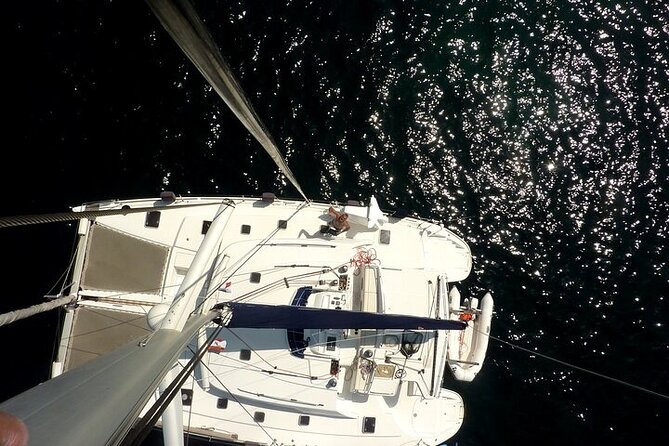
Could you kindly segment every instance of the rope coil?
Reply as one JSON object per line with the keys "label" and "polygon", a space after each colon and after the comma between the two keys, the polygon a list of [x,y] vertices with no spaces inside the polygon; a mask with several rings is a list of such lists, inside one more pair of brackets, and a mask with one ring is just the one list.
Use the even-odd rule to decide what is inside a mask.
{"label": "rope coil", "polygon": [[350,265],[354,267],[354,275],[359,275],[362,267],[368,265],[374,264],[375,265],[380,265],[380,261],[377,257],[376,252],[374,248],[358,248],[358,250],[350,261]]}

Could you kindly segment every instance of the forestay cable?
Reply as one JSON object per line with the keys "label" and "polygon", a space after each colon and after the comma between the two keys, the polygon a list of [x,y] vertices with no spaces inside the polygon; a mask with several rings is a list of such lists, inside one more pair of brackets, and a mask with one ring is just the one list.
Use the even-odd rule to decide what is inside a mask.
{"label": "forestay cable", "polygon": [[241,122],[267,152],[285,176],[289,179],[304,199],[308,200],[263,123],[258,117],[208,31],[192,6],[187,0],[146,0],[153,12],[170,35]]}

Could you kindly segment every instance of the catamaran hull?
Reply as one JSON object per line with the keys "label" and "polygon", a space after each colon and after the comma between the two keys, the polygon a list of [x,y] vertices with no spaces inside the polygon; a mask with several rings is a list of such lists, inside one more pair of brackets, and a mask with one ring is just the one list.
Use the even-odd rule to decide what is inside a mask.
{"label": "catamaran hull", "polygon": [[[68,312],[54,371],[75,369],[114,347],[128,337],[147,332],[160,325],[199,248],[223,202],[230,204],[223,213],[225,227],[215,245],[211,269],[206,273],[198,304],[210,304],[243,301],[266,305],[304,305],[306,310],[369,312],[376,317],[392,314],[438,319],[450,324],[447,297],[436,284],[445,277],[453,281],[465,280],[471,269],[471,254],[465,242],[443,226],[411,218],[394,218],[381,213],[377,205],[352,211],[362,220],[351,219],[351,229],[335,236],[327,230],[329,204],[242,197],[197,197],[178,199],[176,204],[194,204],[170,211],[171,201],[150,199],[102,202],[83,206],[79,210],[154,207],[154,211],[81,220],[78,231],[80,240],[72,281],[78,307]],[[184,431],[225,442],[250,441],[261,443],[338,445],[344,442],[363,445],[410,444],[439,444],[456,434],[464,419],[464,404],[459,394],[441,387],[450,331],[419,324],[410,331],[395,328],[371,329],[361,326],[326,330],[314,328],[232,329],[222,331],[216,340],[219,347],[208,352],[181,389]],[[183,366],[217,326],[211,324],[195,338],[179,361]],[[417,344],[405,349],[405,332]]]}

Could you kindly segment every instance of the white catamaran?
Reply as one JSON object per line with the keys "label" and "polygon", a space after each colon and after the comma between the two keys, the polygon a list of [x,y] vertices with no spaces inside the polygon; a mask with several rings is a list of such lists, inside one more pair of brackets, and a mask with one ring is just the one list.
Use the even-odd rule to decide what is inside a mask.
{"label": "white catamaran", "polygon": [[[32,445],[138,445],[156,423],[162,427],[166,445],[183,445],[183,431],[222,442],[287,445],[397,445],[440,444],[453,436],[462,425],[465,411],[461,396],[442,386],[447,367],[456,379],[470,382],[480,369],[486,354],[492,314],[492,296],[462,300],[453,283],[466,279],[473,265],[469,247],[461,238],[439,224],[381,210],[374,196],[366,203],[319,203],[308,200],[283,200],[268,192],[260,197],[182,197],[166,191],[159,198],[103,201],[79,206],[72,213],[2,221],[4,226],[71,219],[78,220],[78,247],[73,263],[63,327],[50,381],[0,404],[0,410],[22,419],[28,429]],[[149,4],[171,35],[304,196],[295,179],[234,81],[204,27],[188,3],[151,0]]]}

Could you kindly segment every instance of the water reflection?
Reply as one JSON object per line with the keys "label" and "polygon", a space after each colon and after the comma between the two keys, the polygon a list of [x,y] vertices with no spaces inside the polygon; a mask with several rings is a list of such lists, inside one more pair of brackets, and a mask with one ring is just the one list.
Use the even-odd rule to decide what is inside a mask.
{"label": "water reflection", "polygon": [[[288,147],[293,165],[316,158],[320,166],[320,179],[311,190],[311,196],[341,200],[345,194],[381,196],[387,207],[403,206],[443,222],[466,237],[477,256],[471,293],[493,288],[497,297],[497,333],[525,347],[547,351],[634,380],[640,362],[654,355],[646,351],[628,351],[642,338],[667,357],[665,325],[667,306],[665,297],[652,292],[652,287],[666,285],[668,214],[667,194],[668,105],[667,12],[647,4],[576,1],[537,5],[520,2],[464,2],[411,3],[347,6],[345,15],[332,5],[290,3],[273,9],[269,18],[259,11],[248,11],[242,31],[248,55],[236,54],[236,64],[243,72],[264,72],[270,67],[273,79],[259,106],[267,111],[273,133]],[[525,389],[544,396],[561,395],[573,421],[590,421],[595,406],[601,418],[602,405],[580,399],[577,391],[592,382],[575,373],[550,366],[503,349],[495,352],[488,371],[518,377]],[[654,369],[649,381],[664,388],[668,372]],[[625,337],[611,337],[624,327]],[[283,114],[289,115],[294,124],[284,123]]]}

